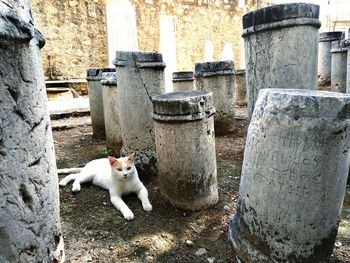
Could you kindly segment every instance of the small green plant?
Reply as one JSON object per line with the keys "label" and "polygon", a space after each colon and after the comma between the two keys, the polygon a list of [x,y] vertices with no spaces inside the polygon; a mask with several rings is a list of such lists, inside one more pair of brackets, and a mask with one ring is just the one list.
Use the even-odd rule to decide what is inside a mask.
{"label": "small green plant", "polygon": [[103,155],[106,156],[106,157],[111,155],[112,154],[112,150],[111,150],[107,148],[103,151]]}

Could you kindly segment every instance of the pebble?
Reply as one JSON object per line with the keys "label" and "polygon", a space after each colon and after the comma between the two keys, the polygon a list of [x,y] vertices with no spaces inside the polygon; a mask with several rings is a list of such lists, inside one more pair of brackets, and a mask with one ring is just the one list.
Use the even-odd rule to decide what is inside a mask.
{"label": "pebble", "polygon": [[224,211],[226,211],[226,212],[230,210],[230,207],[227,205],[224,206]]}
{"label": "pebble", "polygon": [[198,256],[200,256],[207,253],[207,250],[204,248],[200,248],[196,251],[195,255]]}
{"label": "pebble", "polygon": [[195,244],[190,240],[186,240],[186,244],[190,246],[193,246]]}
{"label": "pebble", "polygon": [[211,258],[207,258],[207,261],[210,263],[214,263],[215,262],[215,258],[213,257],[209,257]]}

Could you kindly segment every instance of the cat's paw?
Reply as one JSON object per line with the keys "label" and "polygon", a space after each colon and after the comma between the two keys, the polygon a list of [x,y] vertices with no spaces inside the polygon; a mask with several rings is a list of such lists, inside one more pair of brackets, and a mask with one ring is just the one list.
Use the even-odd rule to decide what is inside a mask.
{"label": "cat's paw", "polygon": [[127,211],[123,212],[123,215],[125,219],[129,221],[134,219],[134,215],[130,209],[129,211]]}
{"label": "cat's paw", "polygon": [[149,203],[147,204],[143,204],[143,207],[144,211],[149,211],[147,212],[152,211],[153,208],[151,204]]}
{"label": "cat's paw", "polygon": [[66,186],[67,184],[67,183],[63,178],[60,182],[59,180],[59,186]]}
{"label": "cat's paw", "polygon": [[77,192],[81,190],[81,188],[80,184],[73,184],[72,191],[73,192]]}

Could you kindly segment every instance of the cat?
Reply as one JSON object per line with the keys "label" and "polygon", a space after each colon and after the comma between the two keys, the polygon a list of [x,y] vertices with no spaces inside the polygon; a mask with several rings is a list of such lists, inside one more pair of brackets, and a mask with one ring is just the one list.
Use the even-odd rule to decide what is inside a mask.
{"label": "cat", "polygon": [[126,157],[122,157],[117,159],[113,157],[104,158],[91,161],[84,166],[79,174],[71,174],[67,176],[59,182],[59,186],[66,186],[70,181],[74,180],[72,190],[74,192],[80,191],[81,187],[80,183],[90,182],[94,185],[110,191],[110,199],[115,208],[120,211],[126,220],[134,220],[134,214],[125,203],[122,199],[122,195],[130,193],[136,193],[142,204],[143,209],[146,211],[152,211],[152,206],[148,198],[148,191],[138,177],[138,173],[134,164],[135,159],[135,155],[134,153]]}

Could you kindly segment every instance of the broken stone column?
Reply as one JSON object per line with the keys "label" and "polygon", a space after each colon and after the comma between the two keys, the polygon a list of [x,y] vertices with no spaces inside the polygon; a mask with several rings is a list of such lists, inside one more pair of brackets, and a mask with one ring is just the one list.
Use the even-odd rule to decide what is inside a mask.
{"label": "broken stone column", "polygon": [[195,63],[195,71],[196,87],[198,90],[211,91],[213,94],[214,105],[216,109],[216,113],[214,118],[215,132],[218,135],[226,134],[233,131],[235,126],[235,112],[234,108],[235,104],[235,70],[233,61],[228,60],[226,61],[219,61],[200,63]]}
{"label": "broken stone column", "polygon": [[239,106],[243,106],[247,105],[247,97],[246,78],[245,69],[238,69],[240,70],[236,70],[236,104]]}
{"label": "broken stone column", "polygon": [[300,3],[292,3],[271,6],[251,12],[243,16],[243,34],[245,49],[245,57],[247,80],[248,114],[250,119],[252,114],[259,90],[265,88],[289,88],[293,87],[301,89],[317,89],[317,78],[318,30],[321,24],[319,20],[319,5]]}
{"label": "broken stone column", "polygon": [[331,53],[332,57],[331,64],[331,90],[334,91],[339,92],[346,93],[346,89],[347,59],[347,49],[343,39],[338,41],[336,41],[332,42],[332,46]]}
{"label": "broken stone column", "polygon": [[188,91],[186,92],[179,92],[169,93],[153,97],[153,104],[154,110],[153,114],[155,130],[158,164],[158,173],[160,190],[165,199],[177,208],[194,211],[202,209],[215,204],[218,200],[217,174],[215,148],[215,139],[213,115],[215,112],[212,99],[212,93],[204,91]]}
{"label": "broken stone column", "polygon": [[87,71],[88,91],[89,95],[90,113],[91,117],[91,121],[93,132],[93,136],[98,139],[105,139],[105,127],[104,114],[103,105],[102,90],[102,86],[100,82],[102,78],[102,72],[115,72],[115,68],[89,68]]}
{"label": "broken stone column", "polygon": [[328,89],[331,85],[331,64],[332,56],[331,52],[332,46],[332,42],[335,41],[341,40],[342,35],[342,31],[335,31],[331,32],[323,32],[319,34],[319,41],[318,64],[318,81],[319,89]]}
{"label": "broken stone column", "polygon": [[249,126],[242,170],[237,211],[230,223],[229,235],[238,257],[244,262],[327,262],[332,252],[337,232],[339,218],[345,191],[350,159],[350,111],[350,96],[340,93],[311,90],[300,90],[266,89],[261,91]]}
{"label": "broken stone column", "polygon": [[57,174],[50,120],[47,107],[47,98],[40,52],[39,48],[43,47],[45,41],[43,36],[34,26],[31,7],[28,1],[20,0],[9,0],[0,3],[0,37],[1,41],[0,50],[0,161],[0,262],[4,263],[21,262],[64,262],[63,242],[59,214],[59,198]]}
{"label": "broken stone column", "polygon": [[156,161],[155,146],[154,129],[152,115],[152,104],[151,97],[157,95],[165,93],[164,74],[165,64],[160,53],[144,52],[130,52],[116,51],[116,58],[113,63],[115,64],[118,82],[118,90],[120,124],[121,128],[123,141],[122,153],[123,157],[133,152],[137,153],[135,163],[139,171],[144,174],[156,174]]}
{"label": "broken stone column", "polygon": [[183,91],[190,91],[194,90],[194,75],[192,71],[180,71],[178,72],[173,72],[173,90],[174,92]]}
{"label": "broken stone column", "polygon": [[117,80],[115,72],[106,72],[102,74],[102,78],[101,82],[102,86],[102,94],[103,102],[104,118],[105,126],[106,142],[108,151],[110,151],[113,156],[120,156],[122,145],[122,137],[119,118],[118,93]]}

